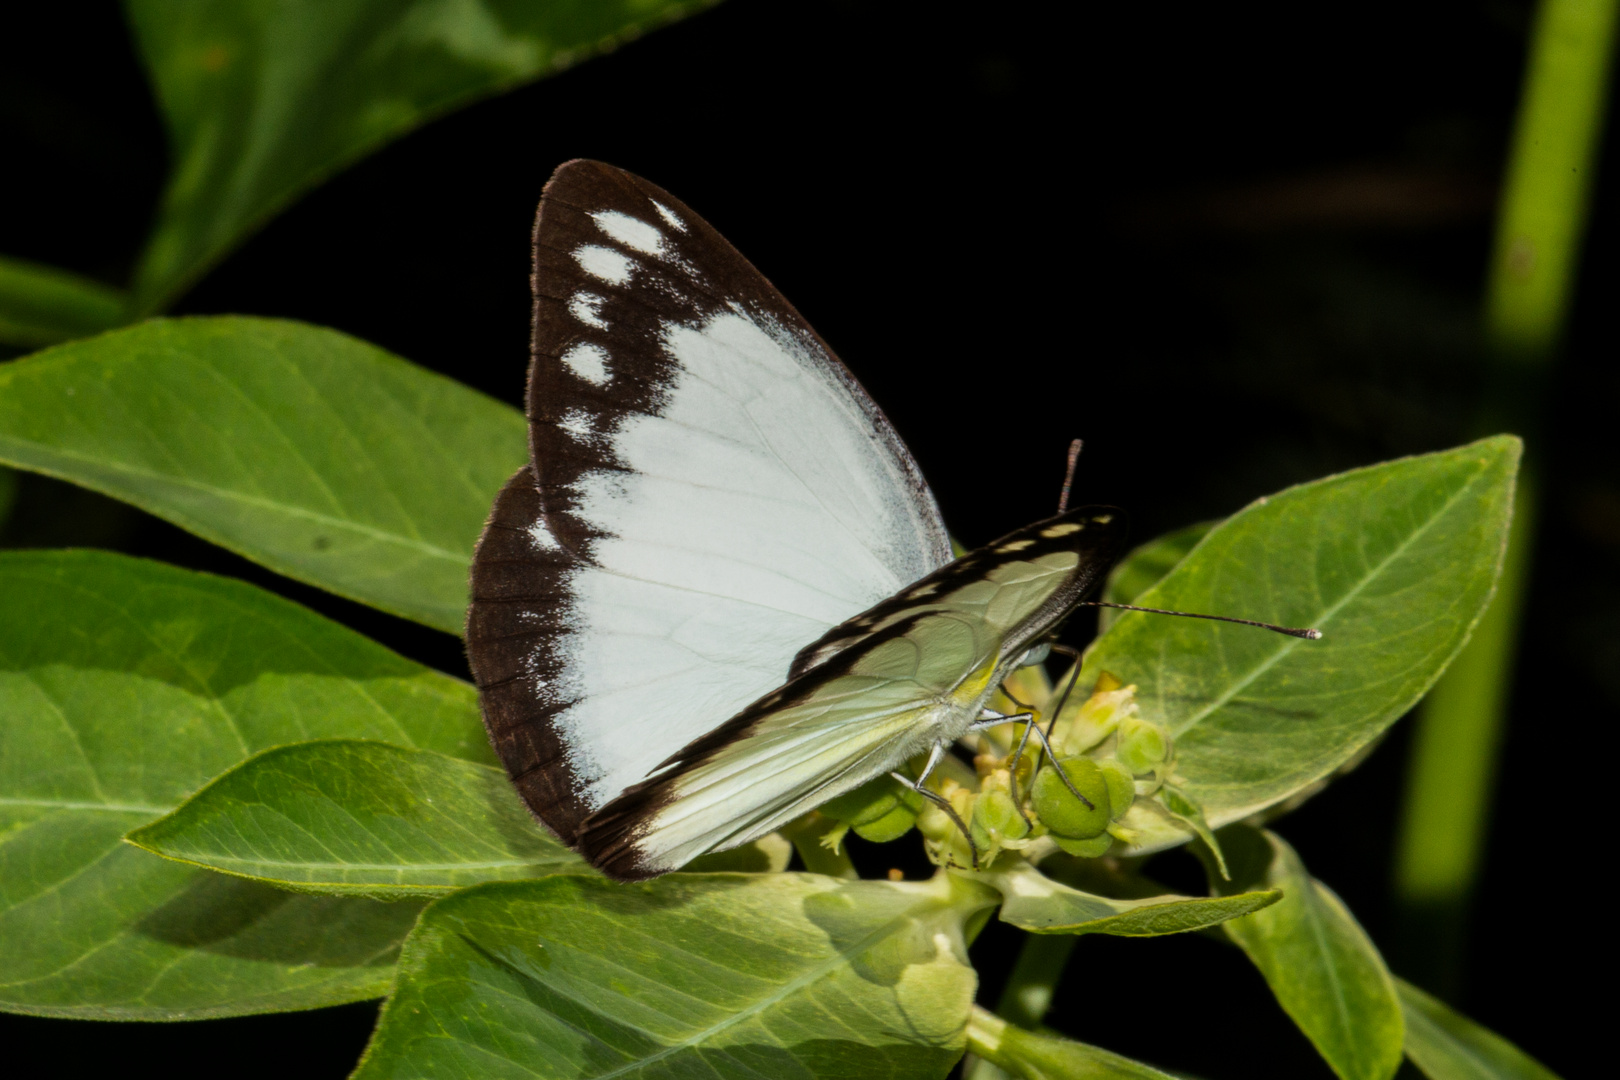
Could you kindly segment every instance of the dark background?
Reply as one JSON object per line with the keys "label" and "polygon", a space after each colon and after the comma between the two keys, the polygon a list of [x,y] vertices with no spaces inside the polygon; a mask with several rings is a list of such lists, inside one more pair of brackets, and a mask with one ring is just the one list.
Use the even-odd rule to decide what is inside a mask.
{"label": "dark background", "polygon": [[[645,174],[709,218],[789,296],[863,381],[913,449],[956,535],[972,546],[1051,511],[1069,438],[1086,438],[1076,498],[1129,507],[1141,538],[1216,516],[1297,480],[1472,438],[1485,380],[1477,325],[1495,189],[1517,96],[1530,9],[1522,0],[1304,5],[958,5],[809,0],[735,0],[553,79],[448,116],[344,172],[275,219],[181,301],[179,312],[280,315],[338,327],[518,405],[527,357],[529,225],[545,177],[568,157],[597,157]],[[1597,946],[1569,895],[1591,911],[1599,752],[1620,704],[1620,457],[1614,449],[1616,204],[1600,181],[1568,345],[1553,375],[1545,433],[1530,446],[1549,479],[1487,866],[1470,921],[1467,960],[1453,1003],[1569,1076],[1602,1042],[1595,995],[1571,985],[1577,957],[1590,969]],[[124,283],[148,226],[166,167],[161,125],[114,5],[10,6],[0,18],[0,250]],[[1239,953],[1193,935],[1151,941],[1083,938],[1048,1022],[1074,1036],[1208,1078],[1329,1076]],[[345,1076],[366,1039],[373,1005],[298,1015],[204,1022],[181,1029],[0,1017],[7,1056],[70,1077],[149,1059],[174,1076]],[[96,544],[250,578],[337,616],[415,657],[464,674],[457,641],[284,581],[138,512],[52,482],[24,476],[4,546]],[[1362,768],[1279,825],[1314,872],[1344,896],[1399,972],[1417,975],[1397,932],[1389,875],[1408,731],[1402,724]],[[974,946],[990,1005],[1020,941],[994,923]],[[1189,858],[1170,854],[1154,866],[1167,880],[1198,889]],[[916,840],[856,855],[879,872]]]}

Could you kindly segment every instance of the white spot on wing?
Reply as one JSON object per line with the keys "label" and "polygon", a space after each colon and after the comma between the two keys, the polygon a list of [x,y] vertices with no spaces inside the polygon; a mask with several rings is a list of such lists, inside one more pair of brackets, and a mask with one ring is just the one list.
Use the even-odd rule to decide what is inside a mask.
{"label": "white spot on wing", "polygon": [[556,550],[559,546],[547,528],[542,520],[536,520],[527,530],[535,547],[544,550]]}
{"label": "white spot on wing", "polygon": [[547,680],[540,675],[542,654],[545,647],[541,646],[527,655],[523,662],[523,671],[530,681],[533,691],[538,692],[543,690],[549,685]]}
{"label": "white spot on wing", "polygon": [[573,256],[582,269],[588,274],[612,285],[623,286],[630,281],[634,265],[631,259],[618,251],[598,245],[585,244],[575,249]]}
{"label": "white spot on wing", "polygon": [[687,226],[671,209],[656,201],[651,202],[665,223],[683,233],[687,232]]}
{"label": "white spot on wing", "polygon": [[590,215],[599,228],[611,238],[628,247],[647,255],[662,257],[665,251],[663,234],[654,226],[619,211],[599,211]]}
{"label": "white spot on wing", "polygon": [[556,425],[563,431],[581,441],[592,441],[596,434],[591,422],[591,416],[583,410],[576,409],[568,411]]}
{"label": "white spot on wing", "polygon": [[610,374],[607,368],[608,353],[599,346],[591,343],[577,343],[562,354],[561,361],[575,374],[594,385],[603,386],[609,381]]}
{"label": "white spot on wing", "polygon": [[569,313],[579,321],[595,328],[604,330],[609,327],[601,316],[598,309],[604,302],[604,298],[596,294],[580,291],[569,300]]}

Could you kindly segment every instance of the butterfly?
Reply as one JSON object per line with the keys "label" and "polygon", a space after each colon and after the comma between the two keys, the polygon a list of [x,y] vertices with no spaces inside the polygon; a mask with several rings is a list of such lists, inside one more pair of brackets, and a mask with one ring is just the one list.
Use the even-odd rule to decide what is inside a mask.
{"label": "butterfly", "polygon": [[546,826],[608,876],[633,881],[675,870],[699,855],[743,845],[923,753],[930,755],[917,787],[947,748],[974,726],[1002,722],[985,705],[1009,672],[1038,655],[1126,549],[1127,517],[1118,507],[1065,509],[955,560],[937,504],[911,455],[877,405],[790,303],[708,223],[657,185],[603,163],[577,159],[558,168],[544,189],[533,234],[533,337],[526,396],[531,458],[500,491],[473,558],[466,644],[489,737],[519,794]]}

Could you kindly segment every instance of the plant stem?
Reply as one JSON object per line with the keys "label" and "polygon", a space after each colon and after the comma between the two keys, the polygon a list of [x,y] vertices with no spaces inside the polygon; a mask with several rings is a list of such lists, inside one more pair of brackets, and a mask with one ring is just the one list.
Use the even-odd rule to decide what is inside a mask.
{"label": "plant stem", "polygon": [[[968,1080],[1001,1080],[1008,1075],[994,1060],[1001,1033],[1009,1022],[1027,1030],[1039,1029],[1050,1007],[1055,989],[1078,938],[1073,936],[1027,934],[1019,955],[999,999],[995,1016],[976,1006],[969,1024],[969,1049],[980,1058],[967,1074]],[[988,1052],[977,1049],[976,1031],[988,1047]]]}
{"label": "plant stem", "polygon": [[1496,597],[1465,649],[1422,705],[1397,843],[1395,878],[1408,969],[1416,980],[1445,997],[1456,987],[1467,901],[1480,867],[1500,736],[1510,693],[1518,623],[1529,582],[1538,488],[1540,406],[1569,310],[1604,112],[1618,0],[1542,0],[1534,26],[1486,290],[1485,329],[1491,380],[1479,426],[1483,431],[1513,430],[1531,437],[1526,467],[1521,473],[1515,519]]}
{"label": "plant stem", "polygon": [[1005,1060],[1001,1052],[1001,1041],[1007,1027],[1006,1021],[978,1005],[973,1005],[966,1031],[968,1051],[977,1058],[966,1074],[967,1080],[1001,1080],[1012,1075],[998,1065],[998,1061]]}
{"label": "plant stem", "polygon": [[822,843],[822,837],[845,826],[814,811],[779,830],[793,844],[807,871],[847,879],[857,879],[859,875],[841,842],[835,850]]}
{"label": "plant stem", "polygon": [[1051,1004],[1055,989],[1078,939],[1070,935],[1046,935],[1028,934],[998,1002],[996,1012],[1002,1018],[1023,1028],[1034,1030],[1042,1024]]}

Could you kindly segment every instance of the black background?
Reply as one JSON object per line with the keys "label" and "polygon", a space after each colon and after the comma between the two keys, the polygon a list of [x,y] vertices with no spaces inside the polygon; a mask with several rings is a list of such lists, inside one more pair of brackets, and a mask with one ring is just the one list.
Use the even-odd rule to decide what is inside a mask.
{"label": "black background", "polygon": [[[564,74],[437,121],[341,174],[271,222],[181,301],[179,312],[272,314],[334,326],[519,404],[526,361],[528,238],[535,202],[550,170],[572,156],[598,157],[646,175],[704,214],[787,294],[869,388],[915,453],[958,537],[975,545],[1051,510],[1069,438],[1086,438],[1076,498],[1129,507],[1140,538],[1231,511],[1290,482],[1472,438],[1484,382],[1477,315],[1496,183],[1516,100],[1529,14],[1525,2],[1083,6],[860,3],[849,0],[736,0]],[[1604,1035],[1574,964],[1596,951],[1595,843],[1608,819],[1590,792],[1620,700],[1620,469],[1613,443],[1616,254],[1614,185],[1599,186],[1570,339],[1553,378],[1546,431],[1530,448],[1548,474],[1546,506],[1488,857],[1456,1004],[1566,1075],[1578,1075]],[[144,237],[164,174],[163,132],[114,5],[17,5],[0,16],[0,250],[123,282]],[[1206,1078],[1329,1076],[1237,951],[1190,936],[1156,940],[1082,939],[1048,1022],[1072,1035]],[[344,1076],[363,1045],[375,1007],[162,1027],[0,1017],[7,1058],[70,1077],[151,1060],[172,1076]],[[60,485],[25,477],[4,546],[96,544],[250,578],[335,615],[419,659],[464,674],[457,641],[281,580],[142,514]],[[1402,724],[1363,767],[1280,825],[1315,873],[1339,891],[1402,973],[1390,888],[1391,846],[1408,735]],[[993,923],[973,949],[991,1005],[1019,936]],[[1154,869],[1196,889],[1186,856],[1167,856]],[[914,842],[856,854],[882,871]]]}

